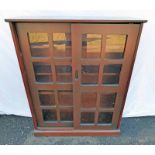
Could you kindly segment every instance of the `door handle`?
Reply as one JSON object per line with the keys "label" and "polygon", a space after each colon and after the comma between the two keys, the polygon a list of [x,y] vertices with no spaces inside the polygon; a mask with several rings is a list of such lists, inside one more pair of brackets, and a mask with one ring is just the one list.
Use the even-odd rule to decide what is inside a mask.
{"label": "door handle", "polygon": [[78,79],[78,70],[76,70],[75,73],[75,79]]}

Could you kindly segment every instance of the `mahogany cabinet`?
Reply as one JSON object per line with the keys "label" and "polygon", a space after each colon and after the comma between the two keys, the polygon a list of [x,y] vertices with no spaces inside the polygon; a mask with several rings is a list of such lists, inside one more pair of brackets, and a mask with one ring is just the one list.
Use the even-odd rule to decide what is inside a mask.
{"label": "mahogany cabinet", "polygon": [[18,18],[16,19],[6,19],[10,26],[22,75],[32,115],[34,126],[34,134],[38,136],[84,135],[82,136],[117,135],[120,133],[120,121],[125,101],[134,62],[143,24],[147,20],[123,19],[110,19],[98,18],[94,19],[88,18],[69,19],[53,18],[48,18],[40,19],[36,18],[32,19],[24,18]]}

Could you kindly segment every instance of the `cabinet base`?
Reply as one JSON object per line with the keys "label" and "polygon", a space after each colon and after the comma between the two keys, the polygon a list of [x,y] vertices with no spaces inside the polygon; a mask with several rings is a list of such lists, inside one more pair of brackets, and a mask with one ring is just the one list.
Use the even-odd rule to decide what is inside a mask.
{"label": "cabinet base", "polygon": [[120,129],[110,130],[60,130],[62,131],[56,130],[44,130],[36,129],[38,130],[34,130],[34,136],[119,136],[120,134]]}

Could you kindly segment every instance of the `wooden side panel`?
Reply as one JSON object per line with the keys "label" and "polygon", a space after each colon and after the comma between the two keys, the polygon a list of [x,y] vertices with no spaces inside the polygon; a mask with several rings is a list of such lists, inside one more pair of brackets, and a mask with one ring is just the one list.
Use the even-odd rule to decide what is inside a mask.
{"label": "wooden side panel", "polygon": [[21,72],[23,81],[25,88],[26,93],[28,100],[29,106],[31,111],[34,127],[36,130],[37,128],[37,120],[35,112],[33,105],[32,99],[30,91],[30,88],[28,84],[28,79],[25,68],[23,60],[23,57],[19,42],[16,29],[15,24],[10,22],[11,23],[9,23],[12,35],[13,41],[14,41],[14,45],[16,50],[16,53],[18,60]]}
{"label": "wooden side panel", "polygon": [[143,23],[142,22],[139,26],[139,29],[137,39],[135,43],[135,46],[134,53],[131,66],[130,71],[127,82],[127,84],[124,97],[122,106],[120,110],[120,115],[118,123],[118,128],[120,128],[120,125],[122,117],[123,111],[125,104],[126,98],[128,91],[129,86],[131,78],[132,72],[134,65],[136,57],[137,52],[140,39],[140,38],[142,31],[143,27]]}

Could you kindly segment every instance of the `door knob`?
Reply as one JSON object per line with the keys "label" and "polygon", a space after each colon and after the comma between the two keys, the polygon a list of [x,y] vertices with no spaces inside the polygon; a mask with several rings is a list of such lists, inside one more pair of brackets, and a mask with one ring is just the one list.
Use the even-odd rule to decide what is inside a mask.
{"label": "door knob", "polygon": [[76,70],[75,73],[75,79],[78,79],[78,70]]}

